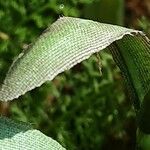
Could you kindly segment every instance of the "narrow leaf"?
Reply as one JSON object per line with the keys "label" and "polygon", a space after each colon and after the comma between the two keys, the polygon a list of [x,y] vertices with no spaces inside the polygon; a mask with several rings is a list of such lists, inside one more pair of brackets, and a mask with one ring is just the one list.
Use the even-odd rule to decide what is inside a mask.
{"label": "narrow leaf", "polygon": [[131,36],[127,35],[120,41],[116,41],[110,48],[114,59],[120,68],[123,76],[125,80],[124,79],[130,98],[134,105],[137,115],[137,119],[139,126],[142,131],[146,133],[150,133],[150,108],[149,110],[150,104],[150,45],[148,39],[145,38],[139,35],[134,37],[129,37]]}

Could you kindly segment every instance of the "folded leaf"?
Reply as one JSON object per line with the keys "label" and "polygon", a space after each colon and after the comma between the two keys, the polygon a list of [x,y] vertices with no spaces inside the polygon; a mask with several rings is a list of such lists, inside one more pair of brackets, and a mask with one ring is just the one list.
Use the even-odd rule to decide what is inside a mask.
{"label": "folded leaf", "polygon": [[65,150],[63,147],[54,140],[49,137],[48,137],[39,131],[38,130],[32,129],[30,125],[22,122],[15,122],[9,119],[2,117],[0,117],[0,149],[3,150]]}
{"label": "folded leaf", "polygon": [[63,17],[50,26],[40,37],[36,42],[32,44],[29,49],[22,52],[14,62],[10,68],[6,77],[3,84],[0,89],[0,100],[5,101],[12,100],[19,97],[21,95],[25,94],[26,92],[38,87],[46,81],[51,80],[57,75],[62,72],[70,68],[84,60],[89,58],[93,53],[98,52],[108,46],[115,41],[121,39],[124,35],[128,34],[132,35],[132,33],[142,33],[138,31],[113,25],[105,24],[83,19],[68,17]]}

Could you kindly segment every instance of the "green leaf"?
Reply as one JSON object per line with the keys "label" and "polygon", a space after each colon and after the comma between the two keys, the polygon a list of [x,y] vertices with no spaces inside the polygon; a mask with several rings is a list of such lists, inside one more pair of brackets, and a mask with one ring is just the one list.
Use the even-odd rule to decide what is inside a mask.
{"label": "green leaf", "polygon": [[121,39],[124,35],[134,33],[141,33],[141,32],[134,30],[112,25],[99,23],[94,21],[68,17],[63,17],[50,26],[40,37],[28,50],[22,52],[14,62],[10,68],[8,73],[2,86],[0,90],[0,100],[5,101],[11,100],[20,96],[36,87],[38,87],[46,81],[51,80],[57,75],[62,72],[69,69],[78,63],[84,60],[89,58],[93,53],[98,52],[108,46],[115,41]]}
{"label": "green leaf", "polygon": [[[40,37],[36,42],[30,46],[28,50],[23,51],[14,62],[10,68],[6,77],[3,84],[0,89],[0,100],[5,101],[12,100],[37,87],[42,85],[45,81],[51,80],[57,75],[62,72],[71,68],[78,63],[82,62],[84,60],[89,58],[92,54],[97,52],[108,47],[111,51],[115,60],[120,68],[124,77],[129,93],[137,112],[138,118],[138,122],[142,122],[142,118],[148,115],[140,115],[141,113],[145,114],[145,111],[141,110],[141,107],[148,110],[145,106],[145,101],[144,97],[150,90],[150,48],[149,39],[141,32],[136,30],[124,28],[119,26],[112,25],[95,22],[90,20],[86,20],[77,18],[67,17],[62,17],[57,21],[50,26]],[[150,126],[145,131],[150,132]],[[146,111],[148,114],[150,113]]]}
{"label": "green leaf", "polygon": [[148,43],[148,39],[144,38],[139,35],[134,37],[126,36],[120,41],[117,41],[112,45],[111,50],[114,59],[120,68],[123,76],[125,80],[125,84],[126,84],[130,99],[131,99],[133,103],[138,117],[137,119],[139,126],[142,131],[146,133],[150,133],[150,109],[149,111],[150,104],[150,96],[148,96],[150,93],[150,44]]}
{"label": "green leaf", "polygon": [[138,114],[138,121],[139,127],[141,130],[142,131],[145,133],[150,134],[150,107],[149,109],[150,105],[150,92],[149,90],[148,94],[146,94],[143,101],[141,105],[141,108]]}
{"label": "green leaf", "polygon": [[0,118],[0,149],[9,150],[24,150],[22,149],[29,150],[65,150],[63,147],[54,140],[49,137],[48,137],[39,131],[34,129],[32,129],[30,125],[22,122],[15,122],[7,118],[1,117]]}

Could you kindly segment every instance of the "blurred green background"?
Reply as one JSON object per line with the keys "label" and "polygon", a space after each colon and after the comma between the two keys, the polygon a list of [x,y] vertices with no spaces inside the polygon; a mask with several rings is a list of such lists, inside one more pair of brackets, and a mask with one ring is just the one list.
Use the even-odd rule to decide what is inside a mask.
{"label": "blurred green background", "polygon": [[[57,77],[51,82],[47,82],[39,88],[34,89],[18,99],[8,103],[0,103],[0,114],[19,120],[31,123],[36,128],[59,142],[69,150],[135,150],[136,140],[136,123],[135,114],[121,77],[120,71],[113,61],[111,56],[107,50],[101,53],[102,65],[102,76],[100,76],[96,57],[94,56]],[[24,0],[0,0],[0,82],[1,84],[10,65],[15,57],[41,34],[44,29],[58,18],[61,16],[70,16],[86,18],[102,22],[116,24],[145,31],[149,37],[150,33],[150,4],[150,0],[144,0],[142,2],[139,0],[68,0],[32,0],[28,1]],[[149,140],[143,141],[141,150],[150,150],[150,139]]]}

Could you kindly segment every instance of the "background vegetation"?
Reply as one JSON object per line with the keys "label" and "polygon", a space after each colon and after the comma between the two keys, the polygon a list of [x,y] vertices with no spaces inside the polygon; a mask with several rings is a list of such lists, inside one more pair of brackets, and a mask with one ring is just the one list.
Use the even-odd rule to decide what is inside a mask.
{"label": "background vegetation", "polygon": [[[76,66],[72,69],[56,77],[52,82],[48,82],[41,87],[29,92],[17,100],[7,103],[0,103],[0,113],[18,120],[29,122],[34,126],[49,136],[60,142],[65,148],[72,150],[96,150],[101,149],[110,150],[134,150],[136,141],[136,125],[135,114],[131,105],[131,102],[125,90],[119,70],[112,59],[111,55],[106,51],[101,54],[103,68],[102,69],[103,74],[100,76],[96,57],[94,56],[80,64]],[[3,1],[0,1],[0,82],[2,82],[8,69],[14,58],[16,56],[40,35],[44,29],[62,15],[86,18],[108,23],[116,24],[143,30],[149,35],[150,33],[150,23],[148,18],[150,17],[150,4],[149,0],[143,0],[141,5],[140,0],[85,0],[33,0],[29,1],[17,0],[7,0]],[[150,141],[145,141],[143,150],[147,150],[147,146]]]}

